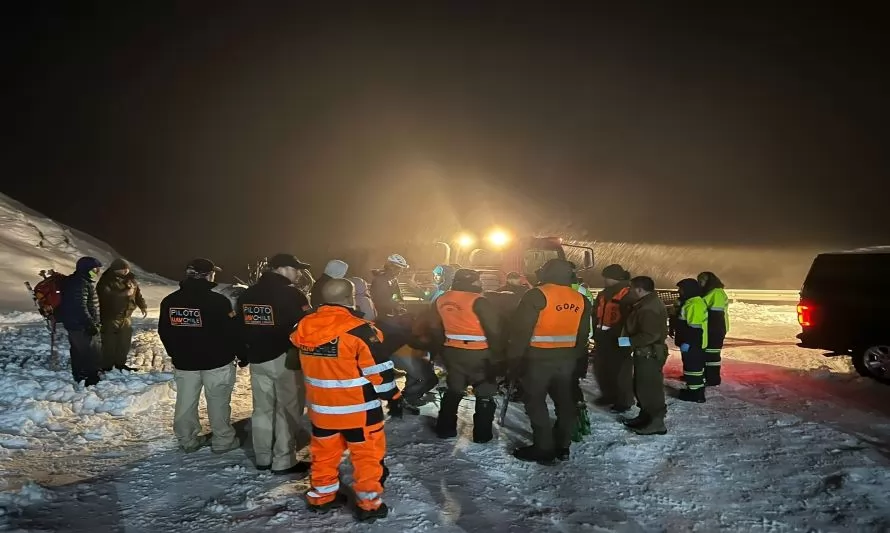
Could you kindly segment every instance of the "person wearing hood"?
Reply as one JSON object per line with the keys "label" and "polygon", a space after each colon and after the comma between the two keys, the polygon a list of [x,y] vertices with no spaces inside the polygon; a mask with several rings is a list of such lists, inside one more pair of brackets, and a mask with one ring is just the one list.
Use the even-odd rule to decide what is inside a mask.
{"label": "person wearing hood", "polygon": [[708,308],[702,296],[702,287],[696,279],[687,278],[678,282],[680,309],[676,324],[674,340],[681,351],[683,364],[685,387],[680,390],[679,399],[685,401],[705,403],[704,373],[706,357],[705,349],[708,345]]}
{"label": "person wearing hood", "polygon": [[372,281],[370,293],[379,317],[397,317],[404,311],[403,304],[403,296],[398,281],[399,276],[407,270],[409,266],[405,258],[398,254],[391,254],[388,258],[382,269],[373,271],[374,277]]}
{"label": "person wearing hood", "polygon": [[320,295],[325,284],[333,279],[341,279],[345,278],[348,268],[348,264],[342,260],[334,259],[327,262],[322,275],[315,281],[310,294],[310,300],[313,308],[317,308],[323,303]]}
{"label": "person wearing hood", "polygon": [[717,275],[712,272],[703,272],[698,275],[697,279],[702,288],[703,298],[708,308],[708,345],[706,349],[705,386],[718,386],[721,382],[721,353],[726,336],[729,330],[729,316],[728,311],[729,299],[724,289],[724,284]]}
{"label": "person wearing hood", "polygon": [[305,375],[308,415],[313,427],[310,447],[312,460],[310,486],[306,498],[311,510],[326,511],[346,504],[346,498],[340,490],[339,467],[344,451],[349,450],[354,469],[353,486],[357,504],[356,517],[361,521],[387,517],[388,508],[381,498],[388,471],[384,464],[386,445],[382,401],[398,400],[400,396],[388,351],[384,346],[385,336],[371,323],[357,316],[355,309],[355,288],[348,279],[334,279],[325,284],[320,294],[322,306],[301,321],[290,337],[292,343],[298,347],[301,366]]}
{"label": "person wearing hood", "polygon": [[451,288],[436,300],[433,333],[437,344],[442,345],[442,356],[447,372],[447,390],[442,399],[436,425],[436,433],[441,438],[457,437],[457,411],[468,386],[472,385],[475,397],[475,412],[473,422],[473,442],[487,443],[493,439],[492,425],[497,405],[493,398],[497,391],[497,369],[503,361],[504,340],[502,334],[499,314],[493,303],[483,296],[480,275],[476,270],[460,269],[455,274]]}
{"label": "person wearing hood", "polygon": [[369,321],[375,321],[377,316],[377,312],[369,293],[369,287],[367,281],[359,277],[352,277],[348,279],[354,284],[355,292],[356,309],[362,314],[362,318]]}
{"label": "person wearing hood", "polygon": [[121,370],[135,371],[126,364],[132,341],[132,326],[131,317],[136,308],[140,309],[143,318],[147,317],[147,305],[135,276],[131,271],[129,263],[125,259],[118,258],[113,261],[99,279],[97,286],[101,324],[102,360],[100,367],[106,372],[114,368]]}
{"label": "person wearing hood", "polygon": [[68,277],[62,287],[62,297],[57,316],[68,332],[72,375],[76,382],[84,381],[86,386],[98,384],[101,354],[100,317],[97,292],[94,285],[99,277],[102,264],[98,259],[91,257],[82,257],[77,261],[75,272]]}
{"label": "person wearing hood", "polygon": [[[520,460],[551,464],[554,459],[567,460],[576,422],[577,411],[573,397],[573,385],[580,360],[586,361],[588,356],[587,348],[592,307],[590,301],[572,287],[574,269],[570,262],[560,259],[551,259],[539,271],[540,285],[525,293],[513,317],[508,354],[508,360],[514,372],[520,373],[521,384],[525,392],[525,405],[533,430],[533,445],[514,450],[514,456]],[[554,402],[557,418],[555,427],[551,422],[546,400],[548,394]]]}
{"label": "person wearing hood", "polygon": [[637,434],[646,435],[666,434],[665,420],[666,410],[663,376],[663,368],[668,356],[668,349],[666,344],[668,313],[666,307],[655,291],[654,281],[649,277],[641,276],[631,279],[631,296],[635,302],[632,306],[618,343],[633,350],[634,380],[634,388],[640,409],[637,417],[624,421],[625,425]]}
{"label": "person wearing hood", "polygon": [[436,286],[436,290],[430,297],[430,302],[433,303],[443,294],[451,288],[456,270],[450,265],[437,265],[433,270],[433,276]]}
{"label": "person wearing hood", "polygon": [[618,413],[627,412],[634,404],[633,381],[633,364],[630,349],[618,345],[618,339],[632,304],[629,281],[631,276],[621,265],[612,264],[603,269],[604,289],[597,295],[594,307],[594,330],[595,350],[593,358],[593,369],[601,394],[594,404],[602,406],[611,406],[612,411]]}
{"label": "person wearing hood", "polygon": [[[158,334],[173,364],[176,389],[173,426],[180,448],[188,454],[210,443],[213,453],[222,453],[239,448],[240,443],[231,424],[231,398],[236,376],[235,361],[240,348],[237,323],[230,299],[214,291],[216,274],[221,270],[210,260],[201,258],[191,261],[187,266],[185,279],[180,282],[180,288],[161,301]],[[211,433],[200,435],[201,427],[198,408],[202,389],[204,390]]]}
{"label": "person wearing hood", "polygon": [[311,266],[292,255],[281,253],[272,257],[267,263],[268,269],[255,284],[247,289],[239,296],[236,307],[241,341],[244,347],[239,357],[241,366],[250,365],[250,376],[253,406],[251,421],[251,434],[257,470],[270,470],[274,474],[306,473],[309,463],[296,461],[296,436],[301,430],[304,403],[303,379],[294,353],[290,354],[292,345],[289,338],[295,326],[311,309],[305,294],[295,286],[303,271]]}

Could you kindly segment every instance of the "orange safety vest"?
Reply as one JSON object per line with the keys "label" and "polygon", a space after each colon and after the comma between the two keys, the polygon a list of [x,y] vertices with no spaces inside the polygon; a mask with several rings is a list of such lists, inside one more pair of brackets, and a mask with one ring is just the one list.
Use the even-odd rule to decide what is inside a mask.
{"label": "orange safety vest", "polygon": [[534,330],[530,345],[539,348],[563,348],[576,346],[578,333],[583,314],[585,297],[572,287],[552,284],[545,284],[538,287],[545,297],[546,303],[544,308],[540,311],[537,323]]}
{"label": "orange safety vest", "polygon": [[629,287],[624,287],[617,292],[608,301],[603,297],[599,297],[597,303],[597,328],[603,331],[607,331],[619,323],[622,319],[620,306],[622,299],[629,293]]}
{"label": "orange safety vest", "polygon": [[320,428],[335,430],[359,428],[382,422],[383,416],[381,400],[395,399],[400,395],[394,381],[393,364],[390,360],[378,363],[371,353],[371,346],[382,342],[383,334],[369,322],[356,317],[345,307],[324,305],[300,321],[290,338],[293,344],[299,348],[301,369],[304,375],[308,416],[313,425]]}
{"label": "orange safety vest", "polygon": [[435,304],[442,321],[446,340],[444,346],[472,350],[483,350],[489,347],[487,338],[477,315],[473,310],[473,305],[482,295],[477,293],[449,290],[444,293],[436,300]]}

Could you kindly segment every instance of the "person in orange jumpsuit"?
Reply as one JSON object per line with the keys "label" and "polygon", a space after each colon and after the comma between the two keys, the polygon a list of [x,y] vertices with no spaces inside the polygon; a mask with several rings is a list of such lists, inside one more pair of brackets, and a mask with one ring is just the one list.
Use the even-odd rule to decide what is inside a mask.
{"label": "person in orange jumpsuit", "polygon": [[311,462],[311,489],[305,494],[311,510],[324,511],[343,506],[347,500],[339,491],[339,466],[344,451],[349,450],[354,468],[353,489],[356,495],[356,517],[361,521],[370,521],[388,516],[388,508],[382,500],[383,484],[388,474],[384,461],[386,446],[382,400],[396,400],[401,396],[394,380],[393,365],[383,347],[383,334],[371,323],[359,317],[355,309],[355,290],[351,281],[344,279],[332,279],[322,287],[322,304],[316,312],[305,317],[291,336],[292,343],[298,347],[305,381],[307,410],[312,426],[310,446]]}

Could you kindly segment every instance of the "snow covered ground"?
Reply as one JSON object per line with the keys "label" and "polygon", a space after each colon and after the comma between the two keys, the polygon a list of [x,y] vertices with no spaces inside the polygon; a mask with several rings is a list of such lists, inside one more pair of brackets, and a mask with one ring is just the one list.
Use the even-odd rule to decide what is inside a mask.
{"label": "snow covered ground", "polygon": [[[239,369],[232,414],[244,442],[243,449],[218,456],[205,449],[191,455],[180,454],[171,433],[174,387],[169,362],[150,320],[139,322],[129,364],[142,369],[134,374],[115,373],[90,391],[69,382],[65,340],[59,362],[49,361],[46,330],[20,313],[0,316],[0,529],[35,531],[423,531],[552,532],[653,531],[888,531],[890,519],[890,388],[852,374],[839,361],[794,347],[794,308],[735,304],[723,385],[701,406],[669,400],[668,436],[642,437],[626,431],[610,413],[591,407],[593,434],[572,449],[572,460],[551,468],[514,461],[510,450],[531,436],[521,405],[511,405],[506,423],[492,444],[480,445],[471,442],[472,399],[464,400],[461,435],[457,440],[439,441],[429,429],[436,406],[425,407],[420,415],[388,422],[388,464],[392,473],[385,491],[391,517],[371,525],[355,525],[349,513],[309,514],[300,496],[309,487],[306,479],[286,479],[255,471],[249,437],[249,369]],[[669,394],[679,387],[679,356],[674,352],[667,368]],[[589,379],[584,384],[589,398],[596,396],[596,385]],[[348,480],[351,468],[344,463],[342,475]]]}

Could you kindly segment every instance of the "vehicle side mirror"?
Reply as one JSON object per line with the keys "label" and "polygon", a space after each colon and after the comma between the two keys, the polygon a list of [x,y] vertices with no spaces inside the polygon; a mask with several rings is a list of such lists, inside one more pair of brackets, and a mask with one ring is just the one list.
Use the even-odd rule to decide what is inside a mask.
{"label": "vehicle side mirror", "polygon": [[594,259],[592,250],[584,250],[584,255],[583,259],[584,269],[589,269],[593,268],[594,264]]}

